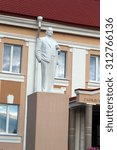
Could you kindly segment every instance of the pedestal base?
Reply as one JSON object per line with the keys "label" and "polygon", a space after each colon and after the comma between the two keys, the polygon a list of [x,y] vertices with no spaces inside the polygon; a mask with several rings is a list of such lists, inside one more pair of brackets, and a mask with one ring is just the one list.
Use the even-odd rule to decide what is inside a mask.
{"label": "pedestal base", "polygon": [[27,147],[26,150],[67,150],[68,148],[68,123],[69,103],[69,99],[67,95],[63,94],[48,93],[44,92],[38,92],[40,93],[35,93],[29,96],[28,99],[28,104],[27,131],[27,144],[26,142]]}

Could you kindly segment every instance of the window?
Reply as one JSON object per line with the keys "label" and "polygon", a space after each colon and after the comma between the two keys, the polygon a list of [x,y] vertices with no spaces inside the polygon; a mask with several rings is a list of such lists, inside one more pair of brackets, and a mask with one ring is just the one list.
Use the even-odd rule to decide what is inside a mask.
{"label": "window", "polygon": [[17,45],[13,45],[5,44],[4,47],[3,63],[3,71],[14,73],[21,73],[21,61],[22,47]]}
{"label": "window", "polygon": [[66,52],[65,51],[61,51],[58,56],[58,61],[56,69],[55,78],[65,78],[66,76]]}
{"label": "window", "polygon": [[100,57],[98,56],[91,56],[90,59],[90,80],[93,81],[99,82],[100,80]]}
{"label": "window", "polygon": [[18,122],[18,105],[10,105],[0,104],[0,134],[17,134]]}

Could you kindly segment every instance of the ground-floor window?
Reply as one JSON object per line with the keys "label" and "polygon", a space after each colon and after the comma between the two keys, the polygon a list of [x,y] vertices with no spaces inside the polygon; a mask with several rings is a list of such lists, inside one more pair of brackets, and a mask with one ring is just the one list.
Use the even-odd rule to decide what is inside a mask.
{"label": "ground-floor window", "polygon": [[0,104],[0,134],[17,134],[18,130],[18,115],[19,107],[20,106],[16,105]]}

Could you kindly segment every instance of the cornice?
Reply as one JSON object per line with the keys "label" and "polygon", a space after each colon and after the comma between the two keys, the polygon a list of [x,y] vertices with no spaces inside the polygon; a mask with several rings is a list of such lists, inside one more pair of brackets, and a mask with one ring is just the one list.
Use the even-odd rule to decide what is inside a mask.
{"label": "cornice", "polygon": [[[43,21],[42,24],[42,30],[46,30],[46,28],[51,26],[51,28],[52,26],[55,32],[70,34],[84,36],[92,37],[96,38],[100,38],[100,31],[96,30],[86,29],[72,26],[68,26],[60,24],[54,23]],[[8,16],[4,15],[0,15],[0,24],[3,24],[15,26],[28,28],[35,29],[37,29],[37,24],[36,20],[24,18],[18,17]]]}

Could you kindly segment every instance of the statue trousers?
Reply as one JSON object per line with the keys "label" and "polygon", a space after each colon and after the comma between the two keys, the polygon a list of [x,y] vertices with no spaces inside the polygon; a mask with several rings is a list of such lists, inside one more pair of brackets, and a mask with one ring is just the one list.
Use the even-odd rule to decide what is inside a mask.
{"label": "statue trousers", "polygon": [[54,80],[56,68],[57,61],[57,57],[55,56],[51,56],[50,62],[48,63],[44,61],[41,62],[41,65],[42,69],[41,67],[42,73],[42,82],[41,80],[42,84],[41,82],[42,87],[42,91],[44,91],[48,92],[53,91]]}

